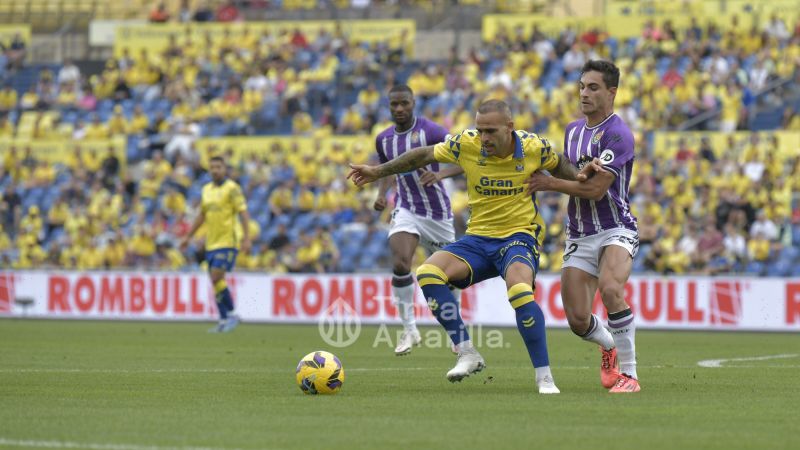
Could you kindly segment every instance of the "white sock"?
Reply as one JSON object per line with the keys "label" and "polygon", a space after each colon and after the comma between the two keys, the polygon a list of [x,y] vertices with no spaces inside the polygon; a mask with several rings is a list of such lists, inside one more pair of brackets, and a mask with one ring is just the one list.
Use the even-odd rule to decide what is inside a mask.
{"label": "white sock", "polygon": [[615,343],[614,338],[610,332],[604,327],[596,315],[592,314],[589,328],[585,334],[580,337],[587,341],[595,343],[601,346],[603,349],[608,350],[615,347]]}
{"label": "white sock", "polygon": [[535,370],[535,375],[537,383],[544,378],[548,376],[553,380],[552,376],[550,366],[543,366],[541,367],[536,367]]}
{"label": "white sock", "polygon": [[608,324],[616,346],[620,367],[620,372],[634,378],[638,379],[636,368],[635,341],[635,326],[633,312],[629,309],[615,313],[609,314]]}
{"label": "white sock", "polygon": [[[405,330],[410,331],[416,330],[416,324],[414,310],[414,287],[412,275],[410,273],[402,276],[394,275],[392,281],[392,289],[399,315]],[[403,286],[397,286],[397,284],[409,283]]]}
{"label": "white sock", "polygon": [[456,346],[459,352],[461,352],[472,349],[474,348],[473,344],[471,340],[465,340]]}

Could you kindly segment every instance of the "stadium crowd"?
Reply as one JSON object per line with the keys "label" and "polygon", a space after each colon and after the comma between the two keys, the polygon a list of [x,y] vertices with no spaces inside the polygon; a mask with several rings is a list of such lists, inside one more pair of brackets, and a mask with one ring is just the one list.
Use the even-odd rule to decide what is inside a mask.
{"label": "stadium crowd", "polygon": [[[308,35],[299,29],[256,33],[246,26],[197,40],[189,34],[172,36],[163,52],[124,50],[97,75],[86,76],[69,60],[57,69],[39,71],[37,80],[21,96],[7,82],[0,92],[0,138],[69,140],[73,152],[57,163],[37,155],[30,146],[11,147],[3,156],[0,249],[3,267],[28,268],[49,267],[91,269],[124,267],[178,269],[196,266],[202,258],[187,258],[174,245],[187,231],[198,210],[200,186],[209,180],[196,139],[234,135],[291,134],[320,142],[334,135],[365,136],[361,150],[336,146],[328,152],[277,143],[265,153],[241,159],[221,139],[213,152],[227,154],[232,176],[242,184],[254,220],[249,224],[255,245],[251,255],[239,255],[238,265],[245,269],[281,272],[368,270],[388,266],[385,225],[387,217],[370,211],[375,191],[357,191],[342,180],[347,161],[370,158],[371,137],[390,124],[384,91],[396,82],[407,82],[416,94],[418,112],[456,132],[472,126],[474,104],[487,97],[508,100],[515,114],[515,126],[561,142],[565,125],[577,117],[576,83],[582,63],[593,58],[612,58],[624,73],[615,111],[637,132],[637,166],[631,193],[640,224],[641,250],[635,261],[635,271],[722,273],[797,274],[794,263],[800,256],[800,210],[795,199],[800,188],[800,157],[777,151],[777,139],[755,135],[750,140],[714,148],[711,139],[660,152],[653,148],[650,131],[672,129],[686,120],[719,108],[718,131],[746,129],[757,94],[773,81],[800,78],[800,26],[773,16],[764,28],[740,26],[737,19],[721,26],[692,23],[680,30],[668,22],[647,24],[638,39],[620,40],[598,29],[549,35],[539,30],[505,29],[461,60],[454,51],[440,62],[415,61],[408,35],[377,43],[353,42],[341,27]],[[540,266],[546,270],[559,270],[564,241],[565,197],[540,193],[548,231]],[[122,137],[127,144],[125,151],[82,149],[81,141]],[[462,231],[467,212],[463,180],[455,182],[453,205]],[[800,117],[789,103],[779,127],[800,132]]]}

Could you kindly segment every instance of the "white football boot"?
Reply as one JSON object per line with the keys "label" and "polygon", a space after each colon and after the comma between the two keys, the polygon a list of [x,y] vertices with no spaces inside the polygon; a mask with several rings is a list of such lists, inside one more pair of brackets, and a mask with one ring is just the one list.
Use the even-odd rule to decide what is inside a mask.
{"label": "white football boot", "polygon": [[421,336],[418,330],[415,328],[412,330],[405,330],[402,334],[395,349],[395,356],[401,356],[409,354],[414,346],[419,346],[421,342]]}
{"label": "white football boot", "polygon": [[560,390],[556,386],[553,379],[551,375],[547,375],[537,380],[536,379],[536,383],[540,394],[559,394]]}
{"label": "white football boot", "polygon": [[456,364],[454,368],[447,372],[446,376],[449,381],[453,382],[460,381],[464,378],[472,374],[483,370],[486,366],[484,359],[474,347],[470,347],[459,352]]}

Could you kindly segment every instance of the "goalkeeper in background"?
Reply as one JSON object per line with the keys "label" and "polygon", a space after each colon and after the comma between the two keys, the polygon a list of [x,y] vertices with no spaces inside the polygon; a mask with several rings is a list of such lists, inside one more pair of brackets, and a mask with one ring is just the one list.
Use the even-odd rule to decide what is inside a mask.
{"label": "goalkeeper in background", "polygon": [[[213,332],[230,332],[241,322],[235,312],[233,299],[224,276],[234,267],[240,246],[243,252],[249,253],[251,245],[248,226],[250,219],[245,200],[239,184],[227,177],[227,169],[223,157],[215,156],[210,159],[208,168],[213,180],[202,187],[201,211],[188,234],[181,243],[181,248],[185,249],[190,239],[202,225],[206,224],[205,255],[220,317],[218,325],[208,331]],[[242,224],[242,236],[241,243],[236,235],[237,214]]]}

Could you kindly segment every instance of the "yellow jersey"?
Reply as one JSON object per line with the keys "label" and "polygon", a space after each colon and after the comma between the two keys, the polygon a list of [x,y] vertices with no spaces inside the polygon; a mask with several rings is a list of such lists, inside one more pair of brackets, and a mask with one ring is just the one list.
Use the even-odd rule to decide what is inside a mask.
{"label": "yellow jersey", "polygon": [[235,232],[238,214],[246,210],[247,206],[240,186],[232,180],[227,179],[219,185],[212,181],[206,184],[202,190],[201,210],[204,215],[206,228],[206,250],[209,251],[224,248],[239,248],[239,243]]}
{"label": "yellow jersey", "polygon": [[514,153],[504,158],[488,156],[482,147],[478,130],[468,129],[459,134],[448,137],[445,141],[434,146],[434,158],[440,162],[460,165],[463,169],[467,180],[470,215],[466,233],[491,238],[504,238],[519,232],[524,232],[533,236],[542,245],[544,222],[539,214],[535,196],[526,195],[523,181],[532,173],[541,169],[551,170],[557,167],[559,158],[548,140],[537,135],[519,129],[513,133]]}

